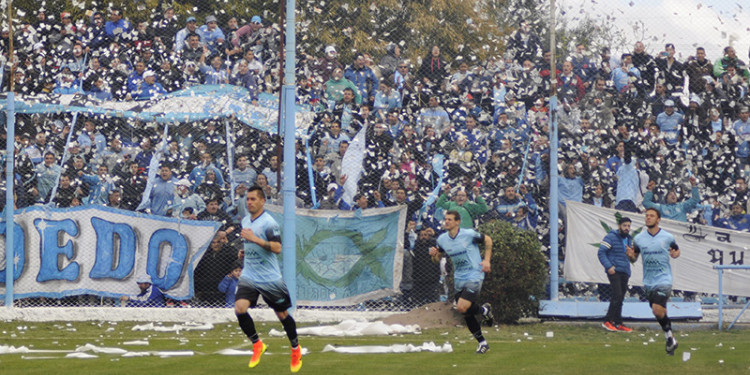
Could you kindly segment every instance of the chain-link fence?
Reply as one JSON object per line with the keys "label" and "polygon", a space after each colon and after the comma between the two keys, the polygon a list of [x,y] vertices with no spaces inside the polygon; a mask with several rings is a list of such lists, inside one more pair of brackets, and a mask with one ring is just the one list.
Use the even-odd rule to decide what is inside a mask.
{"label": "chain-link fence", "polygon": [[[369,308],[408,309],[450,296],[446,278],[449,267],[432,263],[427,254],[441,228],[442,211],[458,208],[467,227],[491,220],[505,220],[524,230],[535,230],[549,255],[549,207],[549,161],[549,91],[554,84],[558,91],[560,198],[637,213],[652,201],[687,202],[694,182],[700,195],[684,206],[678,219],[748,230],[735,219],[732,203],[747,211],[748,131],[747,67],[730,46],[724,56],[705,56],[705,50],[678,51],[673,46],[645,49],[642,43],[626,46],[613,31],[562,25],[554,79],[551,67],[546,1],[465,2],[337,1],[298,4],[296,80],[298,103],[315,118],[299,132],[296,161],[281,161],[279,138],[247,118],[185,114],[203,104],[185,99],[220,97],[237,86],[245,104],[270,109],[280,89],[283,31],[278,3],[259,1],[212,3],[198,0],[182,4],[151,1],[106,5],[89,2],[49,1],[40,5],[16,0],[12,38],[0,37],[4,56],[3,91],[13,90],[31,110],[16,117],[16,208],[98,206],[129,213],[119,219],[134,222],[150,215],[217,222],[217,235],[192,239],[188,254],[207,246],[206,254],[181,264],[190,292],[166,299],[168,305],[224,306],[236,280],[231,275],[241,257],[239,234],[245,188],[260,184],[272,205],[281,203],[281,163],[296,162],[296,204],[299,209],[356,211],[383,206],[405,206],[406,218],[398,232],[404,248],[398,294],[359,305]],[[135,285],[97,294],[95,286],[66,292],[66,296],[24,298],[20,304],[119,304],[118,293],[138,293]],[[562,283],[563,296],[607,295],[606,287],[588,283]],[[172,259],[168,257],[149,267],[162,276]],[[84,210],[70,209],[67,215],[82,222],[91,221]],[[138,116],[147,109],[162,113],[161,119]],[[42,265],[34,253],[26,251],[27,264]],[[182,107],[157,105],[178,96]],[[121,248],[127,237],[117,233],[115,249]],[[73,115],[69,106],[93,108]],[[172,244],[166,254],[173,254],[179,246]],[[558,239],[565,244],[564,224]],[[206,85],[226,85],[206,91]],[[11,38],[15,57],[9,57]],[[120,265],[112,260],[110,272]]]}

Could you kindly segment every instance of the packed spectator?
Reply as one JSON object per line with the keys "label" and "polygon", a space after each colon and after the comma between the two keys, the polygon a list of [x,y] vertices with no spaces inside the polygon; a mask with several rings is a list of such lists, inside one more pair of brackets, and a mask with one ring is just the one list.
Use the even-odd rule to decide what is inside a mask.
{"label": "packed spectator", "polygon": [[[701,46],[686,60],[671,42],[652,56],[641,42],[615,60],[607,47],[597,50],[580,42],[552,68],[551,57],[529,23],[523,22],[507,39],[505,55],[481,59],[474,56],[446,56],[437,44],[414,62],[403,56],[408,44],[388,44],[380,57],[356,51],[350,62],[340,58],[335,44],[318,51],[302,51],[296,67],[300,102],[318,112],[294,160],[280,160],[280,139],[229,119],[234,138],[234,160],[228,160],[226,129],[213,121],[179,124],[165,138],[159,125],[132,120],[81,115],[75,124],[67,114],[19,115],[16,145],[17,207],[50,203],[57,207],[94,204],[184,219],[221,221],[221,232],[231,240],[242,211],[237,203],[251,184],[261,185],[271,203],[281,203],[282,164],[297,163],[298,206],[344,210],[403,205],[419,236],[415,249],[435,237],[441,210],[458,209],[464,227],[499,218],[542,235],[549,220],[549,205],[575,201],[636,212],[657,206],[665,217],[747,231],[748,193],[746,180],[750,174],[750,99],[747,94],[750,72],[733,47],[725,47],[723,56],[708,56]],[[132,22],[121,8],[97,12],[75,21],[68,12],[53,14],[40,9],[33,23],[23,22],[14,35],[18,63],[12,77],[7,63],[1,89],[23,95],[76,94],[103,100],[156,100],[175,91],[203,84],[229,84],[245,88],[256,104],[260,93],[279,93],[279,32],[257,15],[244,25],[234,17],[210,14],[181,19],[168,7],[151,22]],[[560,98],[559,202],[549,202],[549,88],[555,84]],[[346,176],[341,167],[349,147],[362,129],[367,133],[361,176]],[[230,271],[228,261],[203,290],[215,303],[224,302],[215,284]],[[415,298],[434,298],[434,275],[428,280],[416,281]],[[348,178],[357,181],[354,201],[342,201],[342,186]],[[147,181],[152,158],[160,153],[161,162],[150,185]],[[443,170],[433,170],[436,155],[444,155]],[[442,195],[428,199],[438,187]],[[415,265],[423,261],[423,254],[415,257]]]}

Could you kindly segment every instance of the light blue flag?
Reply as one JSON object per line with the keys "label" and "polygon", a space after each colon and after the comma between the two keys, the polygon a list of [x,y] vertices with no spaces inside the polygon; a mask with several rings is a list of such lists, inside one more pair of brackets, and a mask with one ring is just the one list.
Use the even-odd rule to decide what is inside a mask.
{"label": "light blue flag", "polygon": [[[427,211],[428,207],[435,203],[440,194],[441,189],[442,189],[444,174],[443,168],[444,164],[444,154],[437,154],[433,156],[432,162],[432,166],[433,170],[437,173],[439,178],[438,182],[436,186],[428,197],[423,204],[419,212],[419,215],[417,219],[417,224],[419,228],[421,225],[423,214]],[[441,208],[438,213],[436,210],[436,217],[442,212]]]}

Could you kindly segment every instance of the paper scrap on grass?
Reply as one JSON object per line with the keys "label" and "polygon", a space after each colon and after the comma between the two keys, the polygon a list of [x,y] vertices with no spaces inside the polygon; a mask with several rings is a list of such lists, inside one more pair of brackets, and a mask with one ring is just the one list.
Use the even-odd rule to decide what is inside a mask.
{"label": "paper scrap on grass", "polygon": [[145,340],[136,340],[132,341],[129,341],[123,342],[123,346],[124,345],[136,346],[135,345],[141,346],[145,346],[149,345],[149,341]]}
{"label": "paper scrap on grass", "polygon": [[82,352],[76,352],[74,353],[70,353],[65,356],[65,358],[88,359],[98,358],[99,357],[95,355]]}
{"label": "paper scrap on grass", "polygon": [[[299,335],[340,337],[351,336],[382,336],[400,334],[421,334],[421,328],[417,325],[403,325],[397,324],[387,325],[381,321],[371,322],[360,322],[353,320],[345,320],[338,324],[331,326],[305,327],[296,329]],[[269,333],[270,336],[277,337],[283,337],[287,333],[273,329]]]}
{"label": "paper scrap on grass", "polygon": [[104,347],[100,347],[88,343],[83,346],[77,347],[74,352],[88,352],[90,351],[95,353],[106,354],[119,354],[121,355],[127,353],[127,350],[119,348]]}
{"label": "paper scrap on grass", "polygon": [[45,356],[21,356],[21,359],[28,360],[47,359],[58,359],[61,357]]}
{"label": "paper scrap on grass", "polygon": [[346,354],[378,354],[401,353],[429,352],[440,353],[450,353],[454,351],[451,344],[447,342],[441,346],[437,346],[434,342],[426,342],[419,346],[415,346],[411,344],[396,344],[388,346],[336,346],[328,344],[324,347],[323,352],[334,352]]}
{"label": "paper scrap on grass", "polygon": [[155,356],[159,356],[161,358],[179,357],[190,356],[194,356],[194,352],[192,351],[160,351],[154,353]]}
{"label": "paper scrap on grass", "polygon": [[36,349],[30,349],[25,346],[21,346],[17,348],[13,346],[0,345],[0,354],[18,354],[41,353],[70,353],[70,350],[58,350]]}
{"label": "paper scrap on grass", "polygon": [[229,356],[252,356],[253,352],[252,350],[245,350],[233,349],[229,348],[227,349],[223,349],[216,352],[216,354],[224,355]]}
{"label": "paper scrap on grass", "polygon": [[151,323],[141,325],[137,325],[132,328],[133,331],[144,331],[151,330],[159,332],[177,332],[182,331],[205,330],[212,330],[214,327],[214,325],[210,323],[195,323],[175,324],[170,327],[164,326],[158,326]]}
{"label": "paper scrap on grass", "polygon": [[128,352],[124,354],[121,356],[125,358],[130,357],[146,357],[151,355],[151,353],[147,352]]}

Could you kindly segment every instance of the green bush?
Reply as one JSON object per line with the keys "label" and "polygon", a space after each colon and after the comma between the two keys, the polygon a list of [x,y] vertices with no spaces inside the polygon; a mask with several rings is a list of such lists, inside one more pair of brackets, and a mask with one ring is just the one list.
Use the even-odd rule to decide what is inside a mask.
{"label": "green bush", "polygon": [[493,242],[492,267],[491,272],[485,276],[481,294],[482,303],[491,302],[495,321],[505,323],[516,323],[521,317],[538,315],[539,300],[543,298],[548,280],[549,270],[546,258],[541,251],[541,245],[534,231],[522,231],[501,220],[495,220],[481,225],[477,230],[491,237]]}

